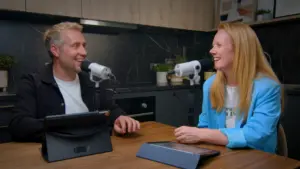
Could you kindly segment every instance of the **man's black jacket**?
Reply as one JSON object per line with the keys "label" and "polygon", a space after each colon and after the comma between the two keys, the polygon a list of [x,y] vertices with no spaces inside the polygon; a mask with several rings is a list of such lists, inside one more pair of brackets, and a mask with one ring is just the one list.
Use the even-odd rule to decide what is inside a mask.
{"label": "man's black jacket", "polygon": [[[52,64],[48,64],[38,73],[29,74],[22,76],[17,95],[17,100],[12,119],[10,123],[10,131],[15,141],[24,141],[41,142],[43,138],[43,125],[42,120],[45,116],[52,115],[65,114],[65,106],[63,97],[54,79],[53,74]],[[78,74],[80,82],[82,99],[90,111],[96,110],[95,103],[95,95],[96,91],[94,83],[90,81],[89,74],[85,72],[82,72]],[[112,97],[113,93],[100,87],[97,91],[100,92],[100,110],[110,110],[110,117],[109,121],[112,125],[116,118],[125,113],[113,102]]]}

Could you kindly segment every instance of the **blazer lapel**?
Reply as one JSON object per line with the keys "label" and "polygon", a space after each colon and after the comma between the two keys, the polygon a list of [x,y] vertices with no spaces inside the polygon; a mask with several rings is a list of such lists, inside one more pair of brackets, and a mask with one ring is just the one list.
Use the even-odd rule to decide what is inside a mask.
{"label": "blazer lapel", "polygon": [[217,116],[217,123],[218,123],[216,127],[219,128],[225,128],[226,114],[224,110],[221,111],[223,112],[217,113],[216,112]]}

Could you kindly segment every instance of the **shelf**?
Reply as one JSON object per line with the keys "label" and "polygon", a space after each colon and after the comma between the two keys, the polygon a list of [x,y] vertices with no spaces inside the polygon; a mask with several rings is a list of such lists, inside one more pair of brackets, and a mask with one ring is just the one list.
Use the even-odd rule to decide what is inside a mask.
{"label": "shelf", "polygon": [[[277,18],[270,20],[262,21],[247,23],[245,24],[249,24],[252,27],[257,26],[261,26],[266,25],[279,23],[284,22],[292,21],[300,19],[300,15],[292,15],[294,16],[289,16],[285,17]],[[210,31],[208,32],[213,32],[218,30],[215,28]]]}

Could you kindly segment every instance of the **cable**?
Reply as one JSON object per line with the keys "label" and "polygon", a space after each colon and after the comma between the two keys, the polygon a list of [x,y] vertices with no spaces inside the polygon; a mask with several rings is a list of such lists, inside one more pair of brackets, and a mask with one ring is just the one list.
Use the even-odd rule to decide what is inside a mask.
{"label": "cable", "polygon": [[[283,58],[279,57],[280,61],[280,70],[282,73],[282,80],[284,84],[285,81],[283,67],[282,59]],[[264,54],[268,57],[271,67],[272,65],[272,60],[270,54],[264,51]]]}
{"label": "cable", "polygon": [[264,53],[269,59],[270,65],[272,65],[272,60],[269,53],[268,53],[264,51]]}
{"label": "cable", "polygon": [[282,82],[284,85],[285,81],[284,74],[283,62],[282,57],[279,57],[280,61],[280,69],[282,73]]}
{"label": "cable", "polygon": [[171,51],[164,48],[155,40],[154,41],[154,37],[153,39],[150,35],[146,34],[147,37],[151,40],[160,48],[164,50],[169,53],[173,54]]}
{"label": "cable", "polygon": [[27,23],[29,27],[30,27],[37,32],[41,34],[45,34],[43,32],[39,30],[29,23]]}

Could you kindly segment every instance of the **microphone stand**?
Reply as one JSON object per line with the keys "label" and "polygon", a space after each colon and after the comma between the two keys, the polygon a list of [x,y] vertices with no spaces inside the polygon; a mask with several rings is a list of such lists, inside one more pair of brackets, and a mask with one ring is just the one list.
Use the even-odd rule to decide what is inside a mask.
{"label": "microphone stand", "polygon": [[[109,80],[114,79],[112,80],[117,81],[114,75],[112,74],[108,75],[106,79],[102,79],[97,77],[98,76],[93,75],[92,71],[91,73],[90,71],[90,80],[95,83],[95,90],[96,88],[95,96],[95,100],[94,98],[95,103],[96,111],[99,111],[100,113],[101,108],[100,99],[101,101],[100,96],[100,83],[104,81],[104,80],[111,79]],[[115,94],[117,93],[114,88],[113,90],[112,88],[112,92]]]}
{"label": "microphone stand", "polygon": [[95,77],[91,71],[90,74],[90,80],[95,83],[95,88],[96,90],[94,98],[94,102],[96,110],[96,111],[100,111],[100,105],[101,107],[100,102],[100,91],[99,93],[100,84],[103,80],[96,77],[96,75]]}
{"label": "microphone stand", "polygon": [[[106,79],[102,79],[97,77],[92,74],[92,72],[90,72],[90,80],[95,83],[95,90],[94,101],[96,109],[96,111],[101,112],[101,105],[100,92],[99,88],[100,90],[100,83],[107,79],[111,79],[112,78],[116,80],[115,76],[113,74],[109,75]],[[114,126],[109,126],[109,131],[110,135],[112,135],[113,127]],[[114,90],[116,89],[112,89],[113,94],[114,94],[118,93]],[[104,94],[109,94],[107,93],[101,93]],[[105,110],[104,113],[107,113]],[[108,118],[107,118],[108,120],[110,119]],[[108,97],[110,97],[109,95]],[[109,110],[109,107],[108,108]],[[113,125],[113,122],[112,123]]]}

